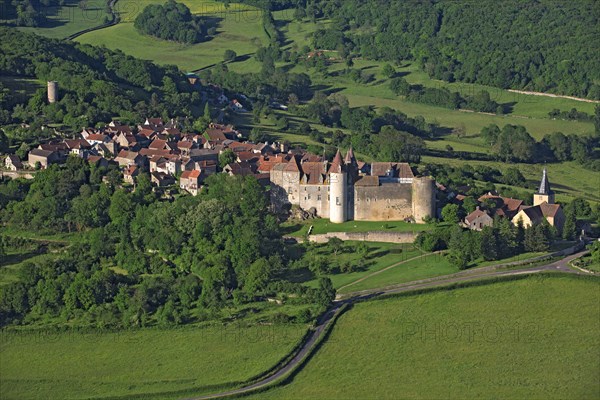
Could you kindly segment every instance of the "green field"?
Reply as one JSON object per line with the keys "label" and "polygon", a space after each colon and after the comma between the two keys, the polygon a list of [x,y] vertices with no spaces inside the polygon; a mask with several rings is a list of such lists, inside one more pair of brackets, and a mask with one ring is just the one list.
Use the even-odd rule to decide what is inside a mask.
{"label": "green field", "polygon": [[306,329],[304,325],[279,325],[242,327],[234,324],[229,326],[195,327],[167,330],[146,329],[113,333],[0,333],[0,395],[1,399],[57,399],[119,396],[125,398],[135,395],[141,395],[145,398],[166,398],[169,392],[182,391],[177,397],[182,397],[193,388],[194,394],[215,391],[215,386],[222,387],[247,380],[271,368],[300,340]]}
{"label": "green field", "polygon": [[79,7],[80,0],[66,0],[64,6],[58,6],[44,7],[43,11],[47,18],[47,22],[43,26],[34,28],[26,27],[18,28],[24,31],[31,32],[44,36],[61,39],[83,30],[104,24],[104,18],[110,16],[106,11],[106,0],[87,0],[85,10]]}
{"label": "green field", "polygon": [[153,61],[159,64],[175,64],[185,71],[191,71],[211,66],[223,61],[223,55],[226,49],[233,49],[240,59],[246,61],[233,63],[230,67],[238,72],[257,70],[259,65],[252,56],[256,50],[258,45],[267,43],[267,38],[261,23],[261,12],[255,8],[238,4],[232,4],[228,10],[223,9],[222,3],[211,1],[203,1],[187,0],[181,1],[189,6],[192,12],[209,18],[217,23],[217,35],[209,41],[192,45],[186,45],[145,36],[138,33],[133,26],[133,22],[138,13],[148,4],[163,4],[164,0],[119,0],[118,7],[122,22],[114,26],[80,36],[77,40],[82,43],[97,45],[103,45],[111,49],[119,49],[126,53],[136,57]]}
{"label": "green field", "polygon": [[599,282],[568,277],[539,276],[521,280],[406,297],[367,302],[356,305],[339,319],[330,336],[316,354],[289,384],[250,397],[258,399],[344,399],[350,398],[379,399],[453,399],[476,398],[521,399],[597,399],[600,395],[598,380],[600,373],[600,286]]}
{"label": "green field", "polygon": [[409,260],[397,266],[384,271],[378,274],[371,276],[364,280],[341,289],[339,293],[348,293],[360,291],[368,289],[379,288],[401,283],[455,273],[459,271],[457,267],[451,265],[444,255],[435,253],[427,255],[413,260]]}
{"label": "green field", "polygon": [[[354,272],[347,273],[326,274],[332,281],[333,285],[336,289],[361,279],[375,272],[416,257],[420,256],[424,253],[417,249],[411,244],[400,244],[371,242],[367,242],[369,251],[363,265],[360,265],[361,268]],[[316,245],[315,251],[318,255],[327,257],[333,263],[337,263],[350,262],[359,265],[361,256],[354,251],[359,242],[353,241],[346,241],[344,244],[344,249],[335,256],[327,244]],[[299,270],[293,270],[294,277],[289,277],[295,281],[302,282],[308,286],[318,288],[318,279],[306,268]]]}

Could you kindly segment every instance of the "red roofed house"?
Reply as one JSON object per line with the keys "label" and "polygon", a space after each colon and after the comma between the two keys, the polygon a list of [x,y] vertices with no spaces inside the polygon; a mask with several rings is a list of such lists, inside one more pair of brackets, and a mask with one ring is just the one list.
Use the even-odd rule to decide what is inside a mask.
{"label": "red roofed house", "polygon": [[186,191],[195,196],[198,194],[201,187],[200,182],[201,171],[197,170],[190,171],[185,171],[181,174],[180,181],[180,188]]}
{"label": "red roofed house", "polygon": [[128,183],[133,185],[135,183],[135,179],[140,173],[140,168],[135,165],[132,165],[128,167],[123,171],[123,175],[124,181]]}
{"label": "red roofed house", "polygon": [[474,230],[480,231],[486,226],[493,226],[493,220],[486,211],[481,210],[479,206],[477,206],[476,210],[471,213],[465,217],[464,223],[469,229]]}

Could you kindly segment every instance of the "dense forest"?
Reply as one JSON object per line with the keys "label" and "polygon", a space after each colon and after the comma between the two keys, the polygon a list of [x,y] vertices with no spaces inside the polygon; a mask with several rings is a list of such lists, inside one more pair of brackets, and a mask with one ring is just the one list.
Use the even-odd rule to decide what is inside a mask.
{"label": "dense forest", "polygon": [[528,1],[512,0],[500,2],[487,0],[477,2],[374,0],[324,0],[306,1],[288,0],[268,1],[246,0],[247,3],[273,9],[297,7],[295,17],[312,19],[324,18],[333,21],[327,29],[316,30],[312,43],[316,48],[340,50],[343,54],[390,61],[415,60],[431,77],[451,82],[458,81],[483,84],[492,86],[572,95],[600,100],[600,65],[597,61],[597,55],[600,51],[600,7],[596,1]]}
{"label": "dense forest", "polygon": [[[289,255],[281,237],[277,219],[267,211],[268,201],[264,188],[252,177],[242,178],[220,174],[209,177],[207,189],[198,197],[182,196],[171,202],[160,201],[154,192],[148,174],[140,175],[134,192],[119,188],[120,176],[117,170],[91,167],[82,159],[71,156],[64,166],[55,165],[38,173],[33,181],[17,180],[0,181],[0,223],[5,226],[49,232],[78,231],[80,235],[64,251],[52,259],[27,264],[21,269],[19,281],[4,287],[0,294],[0,325],[49,321],[117,327],[143,326],[149,324],[169,325],[218,317],[222,307],[252,302],[261,296],[285,293],[294,295],[287,304],[305,305],[300,314],[277,317],[306,322],[318,314],[332,299],[335,293],[329,280],[322,279],[320,289],[311,289],[281,279],[282,273],[296,258]],[[0,234],[0,250],[31,245]]]}
{"label": "dense forest", "polygon": [[207,34],[206,22],[202,17],[192,15],[189,8],[184,3],[178,3],[173,0],[168,0],[164,5],[156,4],[151,4],[145,7],[143,11],[137,16],[134,22],[134,26],[140,33],[156,37],[161,39],[190,44],[197,43],[206,40]]}
{"label": "dense forest", "polygon": [[[75,130],[119,117],[125,122],[136,122],[148,115],[159,115],[165,118],[179,116],[193,116],[201,111],[193,106],[200,102],[199,90],[189,84],[183,73],[173,66],[158,66],[150,62],[134,58],[119,51],[45,38],[13,29],[0,27],[0,75],[13,76],[35,79],[43,82],[43,87],[36,91],[26,104],[16,104],[8,98],[10,94],[0,96],[4,111],[0,115],[0,124],[27,122],[35,132],[45,123],[61,123]],[[45,82],[51,80],[58,81],[59,97],[55,104],[47,104]]]}

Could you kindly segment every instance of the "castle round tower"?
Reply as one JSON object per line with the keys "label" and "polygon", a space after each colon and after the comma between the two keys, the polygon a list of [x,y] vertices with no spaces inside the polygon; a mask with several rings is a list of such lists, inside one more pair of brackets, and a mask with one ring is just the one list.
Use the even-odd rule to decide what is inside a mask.
{"label": "castle round tower", "polygon": [[348,213],[347,212],[348,201],[347,197],[348,189],[348,178],[339,149],[329,169],[329,184],[330,188],[329,199],[330,211],[329,215],[331,223],[342,223],[346,221]]}
{"label": "castle round tower", "polygon": [[58,95],[58,82],[54,81],[48,81],[47,84],[47,94],[48,102],[50,103],[54,103],[57,101]]}
{"label": "castle round tower", "polygon": [[413,217],[417,223],[423,223],[425,218],[431,217],[435,217],[435,188],[433,179],[430,177],[414,177],[412,185],[412,201]]}

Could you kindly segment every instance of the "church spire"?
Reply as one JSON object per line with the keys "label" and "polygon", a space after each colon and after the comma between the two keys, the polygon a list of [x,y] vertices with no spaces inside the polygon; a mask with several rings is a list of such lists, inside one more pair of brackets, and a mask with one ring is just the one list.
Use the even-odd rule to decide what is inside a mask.
{"label": "church spire", "polygon": [[550,186],[549,181],[547,177],[547,172],[546,168],[544,168],[543,173],[542,180],[541,180],[539,189],[538,194],[550,195],[552,192]]}

